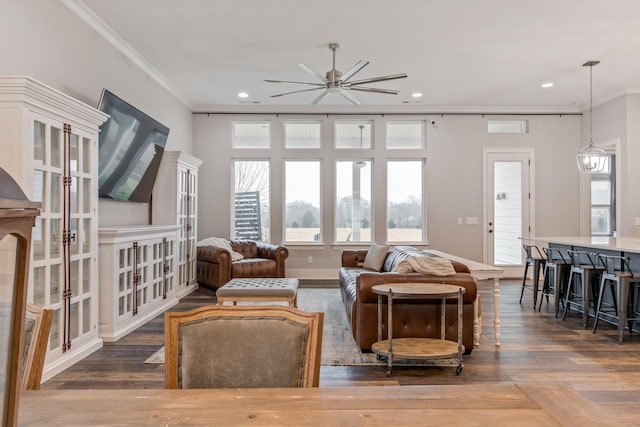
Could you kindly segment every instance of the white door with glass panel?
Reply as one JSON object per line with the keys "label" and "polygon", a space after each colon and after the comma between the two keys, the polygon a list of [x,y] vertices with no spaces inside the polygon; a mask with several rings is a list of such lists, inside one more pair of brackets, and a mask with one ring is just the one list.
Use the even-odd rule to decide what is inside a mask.
{"label": "white door with glass panel", "polygon": [[530,164],[531,153],[527,151],[509,152],[489,152],[485,150],[485,228],[485,250],[484,259],[486,263],[505,268],[505,276],[516,276],[520,274],[523,258],[522,241],[519,237],[530,236],[530,181],[531,177]]}

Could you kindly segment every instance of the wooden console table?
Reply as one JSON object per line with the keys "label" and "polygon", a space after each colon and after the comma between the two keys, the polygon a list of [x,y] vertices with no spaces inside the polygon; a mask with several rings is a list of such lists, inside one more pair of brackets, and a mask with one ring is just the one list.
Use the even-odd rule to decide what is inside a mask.
{"label": "wooden console table", "polygon": [[[423,250],[423,252],[432,254],[447,259],[465,264],[469,268],[470,272],[478,281],[493,280],[493,296],[494,318],[495,346],[500,346],[501,330],[501,324],[499,315],[500,299],[500,281],[505,271],[501,268],[467,259],[436,250]],[[481,318],[478,307],[478,297],[474,305],[474,346],[479,346],[479,340],[482,329]]]}

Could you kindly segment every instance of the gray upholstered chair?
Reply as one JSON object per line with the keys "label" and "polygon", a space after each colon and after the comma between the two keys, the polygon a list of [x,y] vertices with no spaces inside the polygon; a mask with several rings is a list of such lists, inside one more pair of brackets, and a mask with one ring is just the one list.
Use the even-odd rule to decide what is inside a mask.
{"label": "gray upholstered chair", "polygon": [[24,344],[22,362],[22,367],[21,390],[38,390],[40,386],[52,321],[53,311],[49,309],[44,309],[32,304],[27,304],[26,308],[24,328]]}
{"label": "gray upholstered chair", "polygon": [[167,389],[182,388],[239,388],[262,387],[317,387],[319,382],[323,321],[324,313],[308,313],[292,307],[280,306],[208,306],[185,312],[169,312],[165,314],[165,385]]}

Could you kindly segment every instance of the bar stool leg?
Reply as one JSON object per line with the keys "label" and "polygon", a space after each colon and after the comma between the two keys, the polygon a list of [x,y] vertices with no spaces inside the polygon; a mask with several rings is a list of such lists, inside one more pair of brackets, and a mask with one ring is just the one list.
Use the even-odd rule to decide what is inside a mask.
{"label": "bar stool leg", "polygon": [[538,306],[538,311],[541,311],[541,306],[544,298],[541,298],[546,295],[547,302],[548,304],[549,298],[548,296],[550,292],[551,286],[550,270],[555,269],[548,264],[550,263],[545,263],[543,271],[543,285],[541,297]]}
{"label": "bar stool leg", "polygon": [[603,273],[601,280],[598,301],[596,305],[595,317],[594,324],[592,330],[593,333],[595,333],[597,328],[602,301],[607,279],[605,275]]}
{"label": "bar stool leg", "polygon": [[590,303],[590,297],[592,277],[592,270],[585,270],[582,276],[582,290],[583,312],[583,325],[584,329],[588,328],[589,307]]}
{"label": "bar stool leg", "polygon": [[569,299],[572,293],[576,276],[575,278],[573,268],[570,273],[569,278],[567,289],[565,297],[565,302],[563,314],[562,319],[565,320],[569,307]]}
{"label": "bar stool leg", "polygon": [[627,315],[627,310],[629,291],[629,280],[625,278],[618,278],[617,283],[618,305],[618,338],[619,344],[623,344],[623,337],[626,323]]}
{"label": "bar stool leg", "polygon": [[536,259],[534,261],[533,284],[533,309],[535,310],[537,302],[538,293],[539,287],[539,279],[540,271],[542,267],[542,265],[541,261]]}
{"label": "bar stool leg", "polygon": [[526,281],[528,269],[529,267],[529,263],[528,260],[525,264],[525,268],[524,270],[522,286],[520,300],[519,302],[521,305],[523,297],[525,288]]}

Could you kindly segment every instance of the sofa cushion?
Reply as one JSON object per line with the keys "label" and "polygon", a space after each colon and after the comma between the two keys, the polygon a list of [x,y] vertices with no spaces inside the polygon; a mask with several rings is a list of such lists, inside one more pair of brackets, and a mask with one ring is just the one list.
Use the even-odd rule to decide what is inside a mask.
{"label": "sofa cushion", "polygon": [[379,245],[372,243],[370,247],[364,260],[363,266],[364,268],[376,271],[380,271],[386,258],[389,251],[389,246]]}

